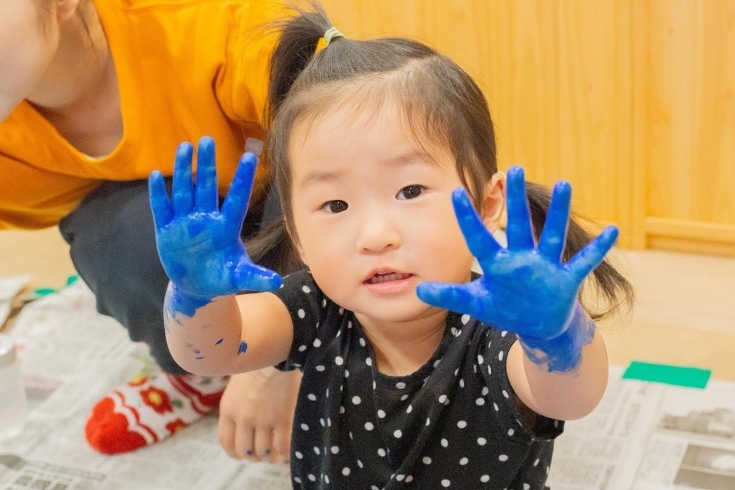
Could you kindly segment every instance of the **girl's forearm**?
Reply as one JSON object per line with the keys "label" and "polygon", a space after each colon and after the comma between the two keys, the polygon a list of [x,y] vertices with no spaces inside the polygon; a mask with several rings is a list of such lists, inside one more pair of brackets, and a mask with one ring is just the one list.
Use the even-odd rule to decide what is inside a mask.
{"label": "girl's forearm", "polygon": [[508,370],[510,381],[519,398],[530,408],[547,417],[568,420],[578,419],[588,414],[597,406],[603,395],[607,384],[608,374],[608,361],[604,340],[592,321],[581,306],[577,305],[569,327],[560,337],[542,343],[532,342],[533,348],[522,339],[514,344],[509,353],[508,362]]}
{"label": "girl's forearm", "polygon": [[242,332],[242,325],[240,312],[235,295],[223,296],[209,299],[191,296],[173,284],[169,283],[164,302],[164,322],[168,347],[175,361],[184,369],[195,374],[206,375],[216,375],[231,374],[248,345],[241,340]]}

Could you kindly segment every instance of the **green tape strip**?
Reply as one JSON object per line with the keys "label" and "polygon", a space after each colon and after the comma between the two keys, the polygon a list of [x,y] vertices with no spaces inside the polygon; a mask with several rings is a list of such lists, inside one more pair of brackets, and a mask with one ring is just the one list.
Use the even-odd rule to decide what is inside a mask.
{"label": "green tape strip", "polygon": [[626,379],[639,380],[643,381],[661,383],[678,386],[703,389],[706,387],[711,375],[711,370],[704,369],[693,367],[688,367],[632,361],[621,378]]}

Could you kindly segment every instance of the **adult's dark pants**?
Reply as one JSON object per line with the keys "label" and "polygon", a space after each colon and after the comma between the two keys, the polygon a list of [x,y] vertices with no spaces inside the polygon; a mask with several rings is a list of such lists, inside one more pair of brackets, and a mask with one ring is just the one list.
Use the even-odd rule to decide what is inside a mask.
{"label": "adult's dark pants", "polygon": [[[165,372],[184,375],[184,370],[173,360],[166,344],[163,322],[163,305],[168,279],[160,263],[155,243],[155,234],[149,202],[147,180],[121,182],[106,182],[86,197],[77,209],[61,220],[59,227],[61,234],[70,246],[71,259],[79,275],[95,294],[97,311],[114,318],[127,329],[131,340],[148,344],[152,356]],[[263,210],[251,209],[245,221],[242,234],[245,239],[257,231]],[[280,213],[273,196],[269,196],[269,200],[265,207],[272,213]],[[171,181],[167,179],[169,190]]]}

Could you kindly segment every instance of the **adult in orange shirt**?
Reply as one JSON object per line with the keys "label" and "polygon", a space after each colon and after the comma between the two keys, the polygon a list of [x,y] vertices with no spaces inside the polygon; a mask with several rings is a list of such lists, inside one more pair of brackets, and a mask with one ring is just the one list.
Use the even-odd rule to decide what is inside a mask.
{"label": "adult in orange shirt", "polygon": [[[161,311],[167,280],[158,260],[145,180],[154,168],[171,174],[176,144],[210,134],[217,141],[222,182],[230,182],[243,149],[259,152],[266,92],[268,59],[274,40],[248,29],[272,19],[279,13],[269,1],[195,0],[5,0],[0,3],[0,228],[39,228],[57,225],[68,243],[76,269],[95,294],[99,311],[115,318],[128,329],[132,340],[146,342],[163,371],[157,376],[140,376],[96,403],[85,430],[90,445],[105,453],[119,453],[157,442],[217,407],[228,379],[190,376],[173,361],[166,346]],[[290,429],[298,379],[271,371],[232,379],[222,402],[219,433],[224,448],[235,457],[286,459],[289,453]],[[257,230],[263,217],[268,175],[264,165],[243,232],[246,236]]]}

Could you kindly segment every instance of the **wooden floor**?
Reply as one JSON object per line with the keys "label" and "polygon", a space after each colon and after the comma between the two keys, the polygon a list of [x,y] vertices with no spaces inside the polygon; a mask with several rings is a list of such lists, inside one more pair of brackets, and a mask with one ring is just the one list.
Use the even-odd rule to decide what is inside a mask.
{"label": "wooden floor", "polygon": [[[608,347],[611,363],[621,365],[637,360],[695,366],[712,369],[714,377],[735,381],[735,259],[652,251],[617,251],[613,259],[635,285],[637,296],[635,307],[630,317],[603,324],[602,328]],[[0,231],[0,277],[27,274],[31,275],[30,289],[41,287],[61,287],[74,270],[68,255],[68,249],[55,228],[38,232]]]}

